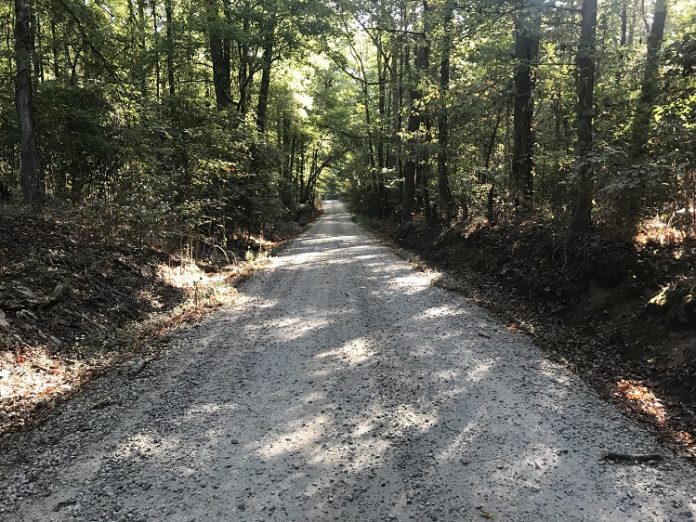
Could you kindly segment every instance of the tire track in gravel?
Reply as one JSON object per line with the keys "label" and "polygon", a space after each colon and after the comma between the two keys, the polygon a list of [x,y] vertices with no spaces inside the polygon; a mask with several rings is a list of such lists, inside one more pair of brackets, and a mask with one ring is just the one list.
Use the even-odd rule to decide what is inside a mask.
{"label": "tire track in gravel", "polygon": [[[274,261],[269,269],[240,286],[241,302],[174,336],[163,355],[132,380],[117,372],[95,382],[30,433],[7,440],[0,468],[0,520],[248,520],[258,521],[355,520],[689,520],[694,518],[696,487],[692,466],[662,449],[653,438],[601,400],[575,376],[547,360],[523,335],[510,332],[467,299],[432,286],[432,275],[418,272],[352,222],[341,203],[327,202],[325,214]],[[621,466],[601,460],[610,452],[659,453],[665,458],[657,465]],[[106,408],[93,408],[107,397]]]}

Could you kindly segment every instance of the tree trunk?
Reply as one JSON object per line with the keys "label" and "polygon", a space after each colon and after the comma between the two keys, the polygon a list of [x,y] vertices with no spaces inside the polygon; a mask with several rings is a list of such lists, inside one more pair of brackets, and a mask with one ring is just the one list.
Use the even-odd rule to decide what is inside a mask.
{"label": "tree trunk", "polygon": [[443,36],[440,67],[440,109],[438,117],[438,140],[439,144],[438,157],[438,191],[440,216],[443,221],[447,223],[452,220],[452,200],[448,176],[448,144],[449,133],[447,97],[449,89],[450,73],[450,62],[452,21],[454,8],[453,0],[447,0],[444,7],[443,24]]}
{"label": "tree trunk", "polygon": [[628,15],[628,0],[622,0],[621,12],[620,15],[621,22],[620,45],[621,47],[625,46],[627,42]]}
{"label": "tree trunk", "polygon": [[275,39],[275,27],[276,21],[275,14],[273,14],[270,21],[268,31],[265,37],[262,60],[262,74],[260,86],[256,121],[258,130],[261,135],[265,133],[267,121],[267,110],[270,87],[271,69],[272,65]]}
{"label": "tree trunk", "polygon": [[215,91],[216,104],[219,110],[228,107],[231,103],[231,91],[229,41],[224,35],[219,26],[221,22],[218,10],[217,0],[208,0],[208,8],[209,40],[213,73],[213,82]]}
{"label": "tree trunk", "polygon": [[513,150],[512,169],[512,185],[515,208],[523,212],[529,212],[532,207],[533,181],[533,152],[534,138],[532,126],[534,103],[533,93],[535,85],[534,64],[538,56],[539,42],[540,16],[537,9],[523,12],[515,16],[515,56],[517,60],[514,75]]}
{"label": "tree trunk", "polygon": [[30,8],[31,20],[30,18],[31,41],[35,47],[32,50],[34,80],[37,84],[44,81],[43,65],[41,60],[42,54],[41,44],[42,40],[41,31],[41,21],[37,13],[30,4]]}
{"label": "tree trunk", "polygon": [[[641,92],[631,127],[631,138],[629,152],[631,161],[635,161],[644,154],[650,133],[650,127],[655,100],[659,93],[659,76],[660,54],[667,12],[667,0],[656,0],[653,22],[647,41],[647,55]],[[640,189],[628,189],[621,197],[619,208],[624,238],[631,241],[635,235],[640,213]]]}
{"label": "tree trunk", "polygon": [[17,71],[15,82],[16,90],[15,97],[19,131],[21,156],[20,163],[20,174],[21,184],[24,200],[31,203],[40,203],[44,196],[44,184],[40,170],[37,150],[35,140],[34,117],[33,111],[32,60],[31,56],[33,48],[30,25],[31,15],[30,0],[15,0],[15,58]]}
{"label": "tree trunk", "polygon": [[594,107],[593,102],[595,79],[595,50],[597,11],[597,0],[583,0],[581,11],[582,15],[581,30],[577,59],[577,91],[578,95],[577,104],[577,134],[576,157],[577,187],[577,197],[572,224],[574,232],[584,232],[590,229],[591,225],[593,182],[593,171],[589,156],[593,147],[593,123]]}
{"label": "tree trunk", "polygon": [[157,0],[151,0],[151,6],[153,26],[154,52],[156,92],[156,99],[159,101],[160,97],[161,69],[160,61],[159,44],[158,19],[157,14]]}
{"label": "tree trunk", "polygon": [[[409,44],[404,32],[395,33],[393,45],[394,63],[393,72],[394,76],[393,93],[393,106],[392,110],[393,122],[392,136],[394,149],[393,165],[397,176],[400,181],[398,185],[398,201],[403,207],[405,190],[404,185],[405,173],[404,168],[405,162],[403,136],[402,132],[404,128],[404,116],[403,112],[405,96],[404,77],[408,70],[408,54]],[[406,4],[403,0],[399,2],[400,28],[405,31],[408,24]]]}
{"label": "tree trunk", "polygon": [[[432,173],[429,145],[432,138],[430,112],[422,101],[421,106],[419,110],[422,111],[421,120],[423,128],[423,133],[419,132],[419,137],[417,147],[418,152],[417,157],[416,174],[417,184],[420,188],[420,196],[419,200],[426,222],[430,224],[434,221],[433,211],[429,193],[429,184]],[[427,74],[429,63],[429,45],[425,42],[419,51],[416,62],[417,68],[419,72],[419,78]]]}
{"label": "tree trunk", "polygon": [[656,0],[653,22],[647,43],[647,54],[643,80],[641,88],[641,92],[631,128],[631,147],[630,152],[633,157],[639,156],[643,151],[648,140],[654,102],[659,93],[659,76],[660,54],[667,12],[667,0]]}
{"label": "tree trunk", "polygon": [[146,34],[145,11],[145,0],[138,0],[138,21],[139,43],[140,56],[139,57],[139,79],[142,97],[147,99],[147,78],[148,74],[147,67],[147,59]]}
{"label": "tree trunk", "polygon": [[501,121],[503,117],[502,111],[497,113],[494,125],[490,136],[487,141],[484,151],[484,159],[485,179],[481,180],[484,183],[488,183],[490,165]]}
{"label": "tree trunk", "polygon": [[293,174],[295,162],[296,152],[297,138],[293,135],[290,141],[290,150],[287,171],[287,175],[288,179],[291,179]]}
{"label": "tree trunk", "polygon": [[174,46],[173,15],[173,0],[165,0],[166,36],[166,51],[167,73],[168,91],[170,96],[174,96],[176,91],[175,84]]}
{"label": "tree trunk", "polygon": [[302,197],[304,190],[304,176],[306,159],[305,156],[306,148],[306,144],[302,143],[300,151],[300,154],[298,166],[298,202],[301,203]]}
{"label": "tree trunk", "polygon": [[385,130],[386,108],[386,79],[384,71],[380,71],[378,77],[378,105],[379,127],[377,139],[377,164],[380,176],[386,165],[384,137]]}
{"label": "tree trunk", "polygon": [[58,43],[56,35],[56,26],[55,19],[53,16],[51,19],[51,36],[52,58],[52,66],[54,79],[59,80],[61,75],[60,73],[59,62],[59,54]]}
{"label": "tree trunk", "polygon": [[293,205],[292,181],[295,161],[297,140],[295,135],[293,134],[289,141],[289,150],[285,177],[287,185],[287,192],[284,198],[285,206],[289,208]]}
{"label": "tree trunk", "polygon": [[410,109],[407,123],[408,139],[406,148],[407,150],[407,158],[403,168],[404,179],[403,196],[403,220],[412,220],[415,193],[416,159],[418,145],[418,138],[417,134],[420,128],[420,119],[419,104],[422,97],[417,82],[410,73],[410,47],[407,46],[405,57],[405,63],[406,73],[409,84],[409,95]]}
{"label": "tree trunk", "polygon": [[627,36],[627,43],[629,47],[633,45],[634,39],[635,30],[636,22],[636,10],[637,12],[636,4],[636,0],[632,0],[630,22],[628,27]]}
{"label": "tree trunk", "polygon": [[[251,65],[252,59],[250,55],[250,47],[247,41],[244,40],[237,45],[239,61],[239,66],[237,76],[237,81],[239,93],[238,112],[242,115],[246,115],[249,109],[251,98],[251,93],[254,71]],[[251,21],[249,16],[245,14],[242,24],[243,30],[243,34],[249,34]]]}
{"label": "tree trunk", "polygon": [[376,194],[380,218],[386,217],[385,190],[383,178],[386,165],[385,158],[385,148],[384,137],[385,131],[386,109],[387,85],[386,72],[387,64],[383,62],[381,48],[378,52],[378,108],[379,124],[376,148],[377,161],[376,178]]}
{"label": "tree trunk", "polygon": [[[432,140],[432,124],[429,104],[421,102],[421,119],[424,126],[424,132],[420,139],[417,169],[417,178],[419,182],[421,200],[424,217],[427,223],[432,224],[435,218],[429,194],[429,185],[432,174],[432,166],[430,160],[430,144]],[[431,32],[431,26],[430,9],[427,0],[423,0],[422,5],[423,31],[422,42],[416,57],[416,67],[419,80],[428,76],[428,72],[430,65],[430,49],[429,36]]]}
{"label": "tree trunk", "polygon": [[400,163],[401,159],[401,144],[400,135],[402,124],[402,118],[401,114],[402,100],[401,64],[402,56],[402,45],[400,41],[401,37],[394,38],[392,44],[392,64],[391,69],[392,75],[390,79],[390,107],[389,111],[391,120],[389,156],[388,163],[389,168],[393,169],[397,178],[401,177]]}
{"label": "tree trunk", "polygon": [[317,174],[318,164],[318,149],[314,149],[311,160],[310,165],[309,173],[303,190],[301,195],[300,202],[302,204],[306,204],[310,202],[310,199],[312,187]]}

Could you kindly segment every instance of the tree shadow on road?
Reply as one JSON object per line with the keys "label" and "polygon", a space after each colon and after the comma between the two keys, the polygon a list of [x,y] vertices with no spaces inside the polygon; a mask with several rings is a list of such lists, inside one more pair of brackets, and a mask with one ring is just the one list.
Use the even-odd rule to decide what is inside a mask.
{"label": "tree shadow on road", "polygon": [[[520,334],[510,332],[460,297],[430,286],[426,278],[340,219],[322,219],[322,225],[341,225],[343,235],[318,232],[303,236],[268,273],[241,286],[245,309],[220,315],[204,346],[192,352],[184,368],[175,365],[176,355],[153,364],[151,381],[135,382],[129,392],[139,394],[130,409],[112,412],[126,427],[93,442],[93,447],[112,447],[105,454],[86,450],[91,463],[86,474],[69,476],[75,498],[99,499],[95,506],[80,505],[79,515],[108,511],[119,517],[177,520],[208,519],[247,520],[467,520],[485,518],[504,520],[568,520],[669,519],[680,502],[688,514],[690,484],[667,490],[679,477],[666,468],[610,465],[601,459],[606,451],[656,452],[655,442],[602,401],[578,379],[548,361]],[[675,504],[663,505],[656,495],[665,492]]]}

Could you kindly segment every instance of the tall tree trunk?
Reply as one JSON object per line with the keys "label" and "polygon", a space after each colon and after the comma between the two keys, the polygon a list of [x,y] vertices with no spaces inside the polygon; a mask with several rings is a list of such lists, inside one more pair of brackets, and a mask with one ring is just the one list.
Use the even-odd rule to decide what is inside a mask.
{"label": "tall tree trunk", "polygon": [[533,188],[533,152],[534,138],[532,125],[533,119],[535,78],[534,69],[538,54],[539,44],[540,14],[537,7],[533,6],[517,14],[515,18],[515,56],[517,60],[514,75],[513,147],[512,170],[512,185],[515,207],[522,212],[531,211]]}
{"label": "tall tree trunk", "polygon": [[289,207],[293,204],[294,200],[292,190],[292,181],[296,157],[297,139],[295,135],[291,138],[290,151],[290,156],[288,170],[289,175],[288,180],[291,186],[290,188],[287,207]]}
{"label": "tall tree trunk", "polygon": [[285,116],[282,121],[282,139],[283,161],[283,170],[282,174],[283,184],[283,191],[282,195],[285,206],[289,208],[292,204],[292,177],[295,158],[296,140],[295,133],[291,133],[291,124],[289,116]]}
{"label": "tall tree trunk", "polygon": [[618,65],[615,76],[615,80],[617,84],[620,84],[622,80],[623,69],[625,62],[625,57],[628,32],[628,0],[622,0],[620,15],[620,19],[621,25],[618,58]]}
{"label": "tall tree trunk", "polygon": [[[394,68],[395,73],[393,92],[393,106],[392,110],[393,120],[392,138],[394,146],[394,154],[393,167],[398,178],[403,180],[404,174],[404,149],[402,136],[403,124],[404,90],[404,40],[402,35],[398,35],[395,50],[395,54],[398,50],[398,61],[394,60],[395,65]],[[399,185],[399,202],[403,203],[404,184],[402,181]]]}
{"label": "tall tree trunk", "polygon": [[[429,194],[429,185],[432,173],[432,168],[430,160],[430,149],[429,145],[432,139],[432,125],[429,105],[422,100],[420,109],[422,113],[421,117],[424,132],[419,141],[417,170],[416,174],[419,187],[423,213],[427,223],[434,223],[433,211]],[[416,58],[416,68],[419,79],[427,77],[430,64],[430,46],[428,38],[431,32],[429,2],[422,0],[423,36]]]}
{"label": "tall tree trunk", "polygon": [[[653,22],[647,41],[647,55],[640,95],[631,127],[631,139],[629,151],[631,161],[635,161],[644,154],[649,137],[654,104],[660,90],[659,81],[660,52],[662,43],[667,12],[667,0],[656,0]],[[621,196],[620,211],[623,221],[622,232],[626,240],[632,240],[635,234],[640,212],[640,191],[636,189],[629,189]]]}
{"label": "tall tree trunk", "polygon": [[281,168],[281,175],[284,179],[288,177],[289,153],[289,148],[291,140],[291,124],[290,117],[286,114],[284,114],[279,122],[278,141],[282,155]]}
{"label": "tall tree trunk", "polygon": [[449,133],[448,110],[448,96],[450,77],[451,28],[454,8],[453,0],[446,0],[443,17],[443,36],[440,66],[440,108],[438,118],[438,140],[439,144],[438,155],[438,190],[440,218],[448,223],[452,218],[452,200],[448,176],[448,144]]}
{"label": "tall tree trunk", "polygon": [[489,138],[484,149],[484,159],[485,179],[481,180],[484,184],[489,182],[489,174],[490,164],[498,134],[498,132],[503,115],[502,111],[498,111],[496,116],[495,123]]}
{"label": "tall tree trunk", "polygon": [[301,203],[304,190],[304,184],[305,180],[304,178],[306,158],[305,156],[306,150],[306,143],[302,143],[300,151],[300,156],[298,166],[298,183],[299,187],[298,194],[298,202]]}
{"label": "tall tree trunk", "polygon": [[260,86],[256,121],[258,130],[261,135],[265,133],[267,121],[267,110],[270,87],[271,71],[273,58],[275,39],[275,31],[276,17],[274,12],[271,17],[263,48],[262,63],[262,74]]}
{"label": "tall tree trunk", "polygon": [[20,176],[23,195],[25,201],[33,203],[40,203],[44,196],[44,184],[40,170],[35,137],[33,106],[32,65],[32,57],[33,43],[31,39],[31,29],[30,25],[31,15],[30,0],[15,0],[15,59],[17,72],[15,82],[16,94],[16,107],[20,140]]}
{"label": "tall tree trunk", "polygon": [[42,54],[41,41],[42,43],[41,30],[41,22],[39,16],[30,3],[31,17],[30,23],[31,37],[31,42],[33,43],[34,47],[32,55],[33,61],[33,71],[34,79],[37,84],[44,81],[43,65],[41,60]]}
{"label": "tall tree trunk", "polygon": [[627,42],[628,18],[628,0],[622,0],[622,3],[620,15],[621,24],[620,43],[621,47],[625,46]]}
{"label": "tall tree trunk", "polygon": [[[239,92],[238,110],[241,115],[246,115],[249,109],[251,98],[251,90],[254,72],[251,66],[250,46],[245,39],[237,45],[239,61],[239,66],[237,76],[237,81]],[[246,11],[244,17],[242,24],[244,35],[249,34],[251,21]]]}
{"label": "tall tree trunk", "polygon": [[659,76],[660,54],[667,12],[667,0],[656,0],[653,22],[647,42],[647,53],[643,80],[641,88],[641,92],[631,128],[631,155],[635,157],[641,154],[648,140],[654,103],[659,93]]}
{"label": "tall tree trunk", "polygon": [[583,0],[581,11],[582,15],[581,30],[577,59],[577,137],[576,154],[577,196],[572,225],[574,232],[583,232],[590,229],[592,222],[591,218],[593,185],[593,171],[589,156],[593,147],[593,123],[594,107],[593,102],[595,79],[595,49],[597,14],[597,0]]}
{"label": "tall tree trunk", "polygon": [[56,80],[60,79],[59,54],[58,43],[56,33],[56,28],[55,17],[51,17],[51,39],[52,59],[52,63],[53,75]]}
{"label": "tall tree trunk", "polygon": [[[370,97],[368,69],[365,64],[358,49],[351,42],[349,45],[352,56],[358,64],[358,69],[360,73],[360,82],[362,94],[366,129],[366,137],[368,153],[368,168],[370,179],[370,185],[373,190],[377,209],[378,216],[382,217],[382,194],[380,189],[381,183],[380,179],[381,175],[380,169],[376,165],[376,161],[374,132]],[[381,63],[382,57],[380,53],[380,48],[377,46],[377,73],[380,83],[382,74]],[[383,110],[380,99],[378,102],[378,110],[380,115]],[[382,94],[380,85],[378,99]],[[378,142],[379,140],[379,126],[378,128]]]}
{"label": "tall tree trunk", "polygon": [[378,50],[377,60],[378,94],[378,110],[379,124],[376,147],[377,163],[379,174],[381,177],[385,164],[384,134],[385,132],[386,107],[387,89],[386,69],[388,64],[383,63],[382,54]]}
{"label": "tall tree trunk", "polygon": [[151,0],[151,6],[153,27],[154,50],[156,93],[156,97],[159,102],[160,96],[161,70],[160,62],[159,37],[158,27],[157,6],[157,0]]}
{"label": "tall tree trunk", "polygon": [[[382,49],[380,49],[377,56],[378,68],[378,111],[379,123],[376,147],[377,164],[376,175],[376,194],[379,212],[379,217],[385,217],[387,213],[385,203],[385,190],[383,178],[385,166],[385,146],[384,142],[386,111],[386,100],[387,88],[386,71],[388,64],[383,63],[382,53]],[[383,44],[380,38],[379,45]]]}
{"label": "tall tree trunk", "polygon": [[[209,41],[213,71],[213,82],[215,91],[216,104],[219,110],[228,107],[231,103],[231,91],[229,41],[225,36],[220,27],[221,21],[218,8],[217,0],[208,0],[208,7]],[[223,0],[224,5],[227,0]]]}
{"label": "tall tree trunk", "polygon": [[166,54],[168,91],[170,96],[174,96],[176,91],[175,84],[174,46],[173,13],[173,0],[164,0],[165,9],[166,29]]}
{"label": "tall tree trunk", "polygon": [[397,38],[392,37],[391,48],[391,75],[389,79],[389,106],[388,110],[389,114],[389,145],[387,155],[387,166],[395,172],[397,178],[401,177],[400,172],[397,167],[400,155],[400,145],[399,134],[401,127],[401,119],[400,74],[400,56],[401,52],[400,47],[397,43]]}
{"label": "tall tree trunk", "polygon": [[410,58],[410,47],[407,43],[405,55],[405,71],[409,85],[409,100],[410,106],[407,124],[408,138],[406,149],[407,151],[407,158],[404,164],[403,169],[404,181],[402,202],[403,208],[403,219],[407,220],[411,220],[414,206],[415,189],[416,166],[418,147],[418,138],[417,134],[420,128],[420,117],[419,106],[422,96],[418,87],[418,83],[411,73]]}
{"label": "tall tree trunk", "polygon": [[313,182],[315,178],[318,165],[318,149],[315,148],[312,154],[308,176],[301,196],[300,203],[305,204],[310,203],[310,198],[312,186]]}
{"label": "tall tree trunk", "polygon": [[[138,46],[137,35],[137,21],[134,4],[134,0],[127,0],[128,16],[128,35],[130,51],[129,59],[130,63],[129,79],[133,86],[138,86],[139,78],[140,65],[138,53],[136,51]],[[64,41],[67,63],[71,63],[69,49],[69,42],[64,37]],[[79,48],[76,52],[75,63],[77,63],[77,55],[79,55]],[[75,64],[72,69],[72,76],[75,76]]]}
{"label": "tall tree trunk", "polygon": [[138,21],[139,43],[140,56],[139,57],[139,78],[142,97],[146,98],[148,94],[147,89],[147,78],[148,74],[147,67],[147,57],[146,34],[145,11],[145,0],[138,0]]}
{"label": "tall tree trunk", "polygon": [[608,27],[608,21],[607,6],[604,6],[601,13],[597,15],[597,29],[600,29],[600,35],[598,39],[595,35],[595,82],[599,82],[603,72],[602,65],[603,67],[603,59],[606,55],[606,47]]}
{"label": "tall tree trunk", "polygon": [[[378,169],[378,195],[380,212],[382,217],[388,216],[391,211],[389,202],[388,193],[385,183],[387,176],[386,171],[389,153],[385,143],[385,134],[386,130],[385,123],[388,117],[385,109],[380,120],[380,133],[378,141],[378,163],[382,165]],[[379,89],[384,89],[384,97],[386,100],[386,79],[384,79]]]}
{"label": "tall tree trunk", "polygon": [[381,204],[381,197],[379,188],[380,184],[379,181],[380,173],[376,167],[375,148],[371,107],[369,84],[367,69],[357,49],[353,48],[353,54],[359,64],[359,68],[361,73],[361,86],[363,99],[368,149],[368,164],[370,175],[371,183],[373,187],[377,204],[378,215],[382,217]]}

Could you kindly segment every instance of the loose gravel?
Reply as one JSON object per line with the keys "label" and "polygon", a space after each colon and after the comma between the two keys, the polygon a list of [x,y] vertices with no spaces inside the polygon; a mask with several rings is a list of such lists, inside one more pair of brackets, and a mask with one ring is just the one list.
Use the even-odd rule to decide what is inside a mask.
{"label": "loose gravel", "polygon": [[[416,271],[352,222],[341,203],[327,201],[325,214],[276,259],[269,269],[241,285],[239,303],[174,336],[162,354],[135,375],[129,367],[98,380],[30,432],[5,440],[0,465],[0,520],[248,520],[252,521],[479,520],[531,521],[548,520],[693,520],[696,510],[696,481],[692,466],[671,454],[568,371],[550,362],[525,336],[508,330],[465,298],[433,286],[433,275]],[[636,464],[614,463],[603,458],[607,453],[660,454],[663,460]]]}

